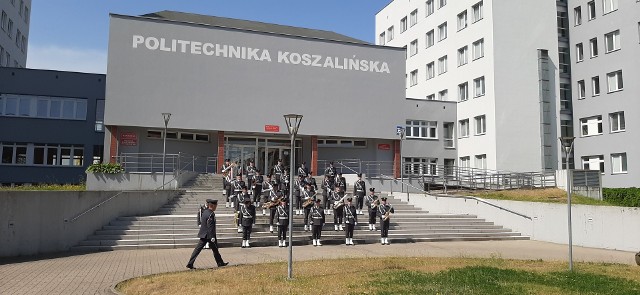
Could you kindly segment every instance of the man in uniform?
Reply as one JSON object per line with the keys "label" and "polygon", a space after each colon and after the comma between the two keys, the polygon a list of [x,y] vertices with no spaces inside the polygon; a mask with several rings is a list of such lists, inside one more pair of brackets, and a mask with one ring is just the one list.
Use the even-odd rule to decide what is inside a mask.
{"label": "man in uniform", "polygon": [[284,170],[284,171],[280,177],[280,190],[282,190],[284,194],[284,196],[289,197],[290,191],[289,182],[290,184],[290,176],[288,172],[288,168],[287,170]]}
{"label": "man in uniform", "polygon": [[309,175],[309,172],[305,165],[306,165],[306,162],[303,162],[298,169],[298,175],[302,175],[304,179],[305,178]]}
{"label": "man in uniform", "polygon": [[257,171],[257,167],[255,166],[253,161],[250,160],[245,170],[246,170],[247,180],[247,185],[249,188],[253,188],[253,184],[255,176]]}
{"label": "man in uniform", "polygon": [[231,195],[231,182],[233,179],[232,170],[232,166],[230,160],[231,159],[225,159],[225,163],[222,165],[221,172],[223,176],[223,196],[224,194],[226,199],[226,203],[225,207],[229,208],[229,199]]}
{"label": "man in uniform", "polygon": [[255,223],[255,219],[256,209],[252,203],[251,198],[247,197],[244,201],[244,206],[242,206],[239,215],[240,223],[242,226],[243,239],[241,248],[250,248],[250,236],[252,231],[252,227]]}
{"label": "man in uniform", "polygon": [[372,231],[376,231],[375,227],[377,215],[377,201],[378,197],[375,194],[375,188],[369,188],[370,194],[366,197],[365,204],[367,207],[369,215],[369,230]]}
{"label": "man in uniform", "polygon": [[245,186],[245,182],[242,179],[242,175],[236,175],[236,177],[231,186],[232,186],[233,191],[232,196],[233,207],[236,212],[238,211],[240,203],[241,205],[243,200],[244,199],[238,199],[238,195],[242,193],[242,187]]}
{"label": "man in uniform", "polygon": [[262,199],[263,207],[262,216],[266,215],[266,203],[272,200],[272,196],[275,196],[275,188],[270,174],[269,173],[266,177],[266,178],[267,179],[262,182]]}
{"label": "man in uniform", "polygon": [[334,221],[334,230],[336,231],[341,230],[342,232],[343,228],[343,214],[344,206],[340,206],[340,202],[343,202],[343,199],[344,193],[342,193],[340,187],[336,186],[334,191],[332,192],[331,197],[331,202],[333,207]]}
{"label": "man in uniform", "polygon": [[282,159],[278,159],[278,161],[276,165],[272,168],[272,174],[274,177],[275,182],[279,185],[281,184],[281,176],[283,175],[285,168],[284,170],[284,166],[282,162]]}
{"label": "man in uniform", "polygon": [[[251,187],[251,188],[253,192],[253,198],[254,206],[258,208],[260,201],[262,193],[263,183],[264,179],[259,169],[255,169],[255,175],[253,183]],[[263,215],[265,215],[264,213],[263,211]]]}
{"label": "man in uniform", "polygon": [[241,218],[239,217],[241,212],[241,209],[245,206],[244,201],[247,199],[251,200],[251,196],[248,193],[248,189],[247,187],[243,185],[240,192],[236,195],[236,201],[238,205],[237,204],[235,215],[236,213],[236,224],[238,228],[238,233],[244,232],[241,223]]}
{"label": "man in uniform", "polygon": [[342,178],[342,174],[340,171],[337,176],[335,182],[336,180],[335,186],[340,187],[342,192],[346,192],[347,187],[346,180],[343,176]]}
{"label": "man in uniform", "polygon": [[334,179],[336,174],[336,170],[334,166],[333,162],[330,162],[328,167],[325,169],[325,173],[324,174],[329,176],[332,180]]}
{"label": "man in uniform", "polygon": [[[321,201],[318,199],[316,199],[315,204],[312,208],[309,216],[310,220],[308,220],[312,227],[312,237],[314,246],[323,246],[320,242],[322,229],[325,223],[325,214],[323,209],[321,205]],[[307,220],[305,218],[305,223]]]}
{"label": "man in uniform", "polygon": [[311,184],[312,187],[314,191],[318,191],[318,187],[315,179],[313,176],[313,171],[310,171],[307,176],[305,180],[305,182]]}
{"label": "man in uniform", "polygon": [[312,207],[314,206],[316,198],[316,192],[312,189],[311,184],[307,183],[306,182],[305,187],[305,188],[302,193],[302,198],[303,204],[307,202],[307,206],[303,208],[304,212],[304,222],[305,220],[304,230],[307,231],[310,226],[308,226],[308,222],[310,212]]}
{"label": "man in uniform", "polygon": [[357,214],[356,207],[352,203],[352,198],[347,198],[347,202],[344,207],[344,216],[346,227],[345,236],[346,240],[345,241],[345,245],[354,245],[353,240],[353,234],[355,225],[357,225]]}
{"label": "man in uniform", "polygon": [[277,206],[277,210],[278,230],[279,247],[286,247],[287,232],[289,223],[289,208],[287,204],[287,198],[283,197],[279,206]]}
{"label": "man in uniform", "polygon": [[201,216],[200,229],[198,235],[199,241],[192,254],[188,262],[186,267],[190,269],[195,269],[194,264],[196,259],[206,244],[208,244],[212,250],[216,262],[219,268],[220,267],[228,265],[228,262],[224,262],[219,252],[216,236],[216,226],[215,211],[217,208],[217,200],[208,199],[206,200],[207,206],[207,210],[204,210]]}
{"label": "man in uniform", "polygon": [[357,175],[358,179],[354,184],[354,192],[353,194],[357,201],[357,210],[358,208],[357,214],[363,214],[362,210],[363,208],[364,199],[366,190],[366,184],[362,179],[362,175],[363,174],[359,173]]}
{"label": "man in uniform", "polygon": [[[386,196],[381,198],[381,203],[378,207],[378,214],[380,218],[381,222],[381,245],[390,245],[388,238],[388,234],[390,223],[390,213],[394,213],[393,207],[389,204],[387,204],[387,200]],[[389,217],[385,221],[385,216],[389,213]]]}
{"label": "man in uniform", "polygon": [[322,184],[323,191],[322,196],[323,196],[322,201],[324,204],[325,214],[329,214],[329,211],[331,208],[332,201],[331,203],[329,199],[330,198],[332,193],[335,189],[333,179],[328,175],[326,173]]}
{"label": "man in uniform", "polygon": [[304,182],[304,176],[302,175],[298,175],[298,177],[294,182],[294,195],[296,203],[296,210],[295,214],[300,216],[303,212],[302,211],[302,190],[303,192],[305,187]]}

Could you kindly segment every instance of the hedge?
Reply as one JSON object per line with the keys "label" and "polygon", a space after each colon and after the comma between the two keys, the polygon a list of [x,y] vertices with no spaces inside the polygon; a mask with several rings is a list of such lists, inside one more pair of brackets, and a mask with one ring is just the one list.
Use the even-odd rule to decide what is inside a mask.
{"label": "hedge", "polygon": [[640,188],[632,187],[630,188],[603,188],[603,199],[608,202],[614,205],[620,206],[631,207],[640,207]]}

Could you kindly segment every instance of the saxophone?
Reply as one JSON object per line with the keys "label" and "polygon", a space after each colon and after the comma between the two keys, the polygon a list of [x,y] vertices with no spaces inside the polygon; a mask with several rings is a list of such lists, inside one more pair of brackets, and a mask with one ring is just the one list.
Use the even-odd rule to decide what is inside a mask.
{"label": "saxophone", "polygon": [[335,209],[339,209],[345,205],[344,201],[346,200],[347,196],[347,194],[346,194],[339,200],[334,202],[333,208]]}
{"label": "saxophone", "polygon": [[266,204],[263,204],[262,208],[269,209],[270,209],[280,204],[281,200],[281,197],[278,197],[273,200],[265,203]]}

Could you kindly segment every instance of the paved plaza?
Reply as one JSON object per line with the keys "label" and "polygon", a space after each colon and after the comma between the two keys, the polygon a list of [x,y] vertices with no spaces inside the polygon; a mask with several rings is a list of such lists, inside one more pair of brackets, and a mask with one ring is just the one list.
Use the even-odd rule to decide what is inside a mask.
{"label": "paved plaza", "polygon": [[[86,254],[78,253],[68,253],[51,257],[44,257],[0,259],[0,294],[111,294],[111,287],[118,282],[134,277],[167,272],[186,270],[185,266],[192,249],[166,249],[162,250],[125,250]],[[520,259],[567,260],[567,246],[535,241],[483,241],[481,242],[451,242],[400,244],[385,246],[374,244],[353,247],[339,246],[325,246],[321,247],[305,246],[294,247],[294,259],[299,260],[328,259],[335,258],[395,256],[420,257],[499,257],[507,259]],[[266,262],[287,261],[287,249],[275,247],[264,247],[251,249],[229,248],[221,249],[222,256],[230,265],[253,264]],[[634,253],[619,251],[574,247],[574,261],[604,262],[628,264],[635,264]],[[196,262],[196,268],[212,268],[215,264],[209,249],[205,249]]]}

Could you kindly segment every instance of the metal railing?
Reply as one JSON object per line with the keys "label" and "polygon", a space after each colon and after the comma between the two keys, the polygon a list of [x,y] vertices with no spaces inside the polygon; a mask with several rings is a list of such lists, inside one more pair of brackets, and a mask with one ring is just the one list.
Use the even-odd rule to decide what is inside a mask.
{"label": "metal railing", "polygon": [[334,162],[334,166],[338,172],[347,174],[352,173],[362,173],[369,177],[378,177],[382,174],[393,174],[393,161],[363,161],[359,159],[339,159],[334,161],[324,160],[318,160],[318,170],[317,175],[322,175],[327,167],[329,167],[329,162]]}
{"label": "metal railing", "polygon": [[[217,157],[213,156],[198,156],[182,152],[175,154],[166,154],[164,161],[164,171],[168,173],[174,173],[180,171],[187,171],[203,173],[215,173],[217,165]],[[160,153],[124,153],[119,156],[114,156],[115,161],[121,164],[126,173],[157,173],[163,171],[163,155]]]}

